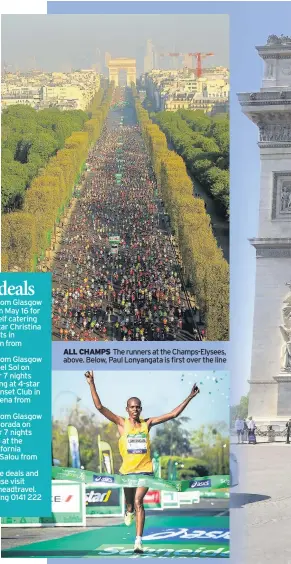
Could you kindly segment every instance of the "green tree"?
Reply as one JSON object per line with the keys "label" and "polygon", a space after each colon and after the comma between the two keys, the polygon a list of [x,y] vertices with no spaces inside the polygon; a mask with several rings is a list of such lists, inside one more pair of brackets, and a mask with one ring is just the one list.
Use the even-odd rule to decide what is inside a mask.
{"label": "green tree", "polygon": [[198,429],[192,433],[191,442],[193,452],[207,462],[209,469],[209,475],[220,475],[229,474],[229,429],[226,423],[222,422],[217,422],[216,424],[208,425],[203,425]]}
{"label": "green tree", "polygon": [[153,121],[159,125],[166,136],[170,147],[174,147],[178,154],[182,156],[189,170],[194,177],[198,179],[219,203],[219,208],[228,218],[229,210],[229,121],[228,115],[210,117],[205,115],[202,111],[182,110],[175,112],[161,112],[154,114]]}
{"label": "green tree", "polygon": [[69,454],[68,425],[74,425],[78,432],[81,464],[87,470],[98,472],[100,471],[99,464],[98,435],[100,435],[102,441],[108,442],[112,450],[114,470],[114,473],[118,471],[122,462],[118,447],[119,435],[117,426],[106,421],[100,422],[94,413],[75,406],[67,417],[62,420],[55,420],[53,423],[53,452],[54,458],[60,460],[62,466],[67,466],[69,459]]}
{"label": "green tree", "polygon": [[190,420],[186,417],[180,417],[178,418],[167,422],[157,428],[155,436],[151,443],[152,448],[152,452],[157,451],[160,456],[170,455],[181,456],[191,455],[190,432],[182,425]]}
{"label": "green tree", "polygon": [[199,458],[190,457],[168,456],[163,456],[160,458],[161,468],[161,477],[164,479],[168,479],[168,467],[169,461],[176,465],[177,473],[177,480],[189,480],[198,476],[205,476],[209,475],[209,467],[207,462]]}
{"label": "green tree", "polygon": [[233,429],[236,418],[238,417],[242,419],[246,419],[248,415],[249,395],[248,393],[246,396],[242,396],[240,400],[239,404],[230,407],[230,421],[231,429],[232,427]]}
{"label": "green tree", "polygon": [[62,112],[54,107],[38,112],[32,108],[19,105],[15,105],[3,110],[2,119],[2,212],[10,211],[14,209],[21,209],[24,199],[26,190],[39,171],[58,150],[64,147],[66,138],[70,136],[73,132],[82,130],[89,115],[82,111],[74,111]]}

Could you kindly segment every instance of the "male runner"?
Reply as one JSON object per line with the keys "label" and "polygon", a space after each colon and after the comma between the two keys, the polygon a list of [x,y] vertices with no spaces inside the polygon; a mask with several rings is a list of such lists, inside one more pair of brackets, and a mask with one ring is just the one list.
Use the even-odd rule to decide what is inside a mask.
{"label": "male runner", "polygon": [[[140,417],[142,409],[141,400],[136,397],[132,397],[127,400],[127,405],[126,410],[129,417],[125,418],[117,415],[112,412],[107,408],[103,406],[95,387],[93,371],[86,371],[85,376],[89,385],[93,401],[96,408],[101,413],[110,421],[116,424],[120,435],[119,444],[119,449],[123,461],[119,474],[126,475],[154,476],[150,450],[150,445],[149,432],[152,427],[178,417],[184,410],[188,404],[200,391],[195,383],[188,397],[178,406],[170,412],[164,415],[143,419]],[[134,553],[142,553],[142,537],[145,519],[145,513],[143,504],[143,500],[148,490],[148,487],[139,487],[135,488],[124,488],[125,499],[126,503],[125,524],[129,526],[134,521],[134,510],[136,517],[136,537],[134,548]]]}

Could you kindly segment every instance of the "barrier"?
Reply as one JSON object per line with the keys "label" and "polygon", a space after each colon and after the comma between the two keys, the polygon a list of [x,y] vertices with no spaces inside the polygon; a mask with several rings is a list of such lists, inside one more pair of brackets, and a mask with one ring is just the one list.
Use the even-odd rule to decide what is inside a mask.
{"label": "barrier", "polygon": [[120,488],[113,488],[109,486],[106,488],[96,485],[96,481],[91,484],[86,484],[86,516],[94,517],[117,516],[123,516],[125,511],[123,490]]}
{"label": "barrier", "polygon": [[178,492],[168,491],[162,491],[161,493],[162,505],[162,509],[166,509],[171,508],[169,509],[175,508],[179,508],[180,506],[180,499],[179,494]]}
{"label": "barrier", "polygon": [[161,491],[157,490],[148,490],[148,491],[144,498],[144,505],[145,509],[149,509],[162,510],[162,508]]}
{"label": "barrier", "polygon": [[153,490],[167,491],[175,493],[199,491],[200,497],[214,497],[229,498],[229,475],[214,475],[202,477],[197,477],[190,480],[175,481],[165,480],[156,477],[135,475],[128,475],[104,474],[72,468],[52,467],[52,477],[61,480],[81,481],[88,484],[97,483],[100,488],[107,488],[110,483],[110,488],[139,487],[147,487]]}
{"label": "barrier", "polygon": [[191,505],[194,503],[200,503],[200,492],[195,491],[187,492],[176,492],[162,491],[161,494],[161,509],[170,509],[179,508],[183,505]]}
{"label": "barrier", "polygon": [[1,527],[38,527],[81,526],[86,526],[85,491],[85,483],[61,480],[61,481],[54,480],[52,483],[52,513],[50,517],[38,517],[34,518],[22,517],[1,518]]}
{"label": "barrier", "polygon": [[230,495],[228,491],[222,492],[224,491],[207,491],[203,492],[200,492],[200,497],[202,498],[206,498],[213,499],[211,498],[222,499],[229,499],[230,497]]}
{"label": "barrier", "polygon": [[200,492],[196,491],[192,491],[194,492],[184,492],[179,494],[180,504],[181,505],[191,505],[194,503],[199,503],[200,501]]}

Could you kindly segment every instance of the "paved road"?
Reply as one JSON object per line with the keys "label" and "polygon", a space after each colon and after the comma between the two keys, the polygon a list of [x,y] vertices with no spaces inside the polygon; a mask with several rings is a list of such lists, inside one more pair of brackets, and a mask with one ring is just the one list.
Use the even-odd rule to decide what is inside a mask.
{"label": "paved road", "polygon": [[[6,550],[26,546],[44,541],[51,541],[67,537],[69,536],[105,528],[108,530],[112,527],[123,524],[123,518],[117,517],[103,517],[98,518],[88,518],[86,527],[28,528],[2,528],[2,550]],[[228,508],[229,503],[228,500],[216,499],[203,499],[199,504],[192,506],[185,506],[178,509],[169,509],[162,512],[150,510],[146,510],[146,517],[158,517],[162,524],[164,517],[173,518],[173,523],[178,526],[180,518],[187,517],[199,517],[203,518],[212,517],[228,517],[229,513]]]}
{"label": "paved road", "polygon": [[270,562],[278,564],[291,564],[291,488],[290,473],[291,445],[274,444],[240,445],[232,447],[238,459],[239,465],[239,486],[232,489],[231,502],[231,563],[262,564]]}

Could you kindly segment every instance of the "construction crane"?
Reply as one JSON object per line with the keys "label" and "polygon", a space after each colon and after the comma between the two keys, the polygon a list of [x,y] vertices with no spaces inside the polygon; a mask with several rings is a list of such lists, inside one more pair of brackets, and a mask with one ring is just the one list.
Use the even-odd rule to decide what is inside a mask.
{"label": "construction crane", "polygon": [[167,57],[167,56],[172,58],[173,62],[180,57],[184,57],[186,56],[191,57],[195,57],[196,59],[196,75],[199,79],[202,75],[202,59],[213,55],[215,54],[211,52],[209,53],[205,53],[197,52],[195,53],[159,53],[160,57]]}
{"label": "construction crane", "polygon": [[204,53],[199,52],[195,53],[189,53],[189,56],[193,56],[196,57],[196,74],[197,78],[200,78],[202,75],[202,59],[206,58],[207,57],[212,56],[215,54],[213,53]]}

